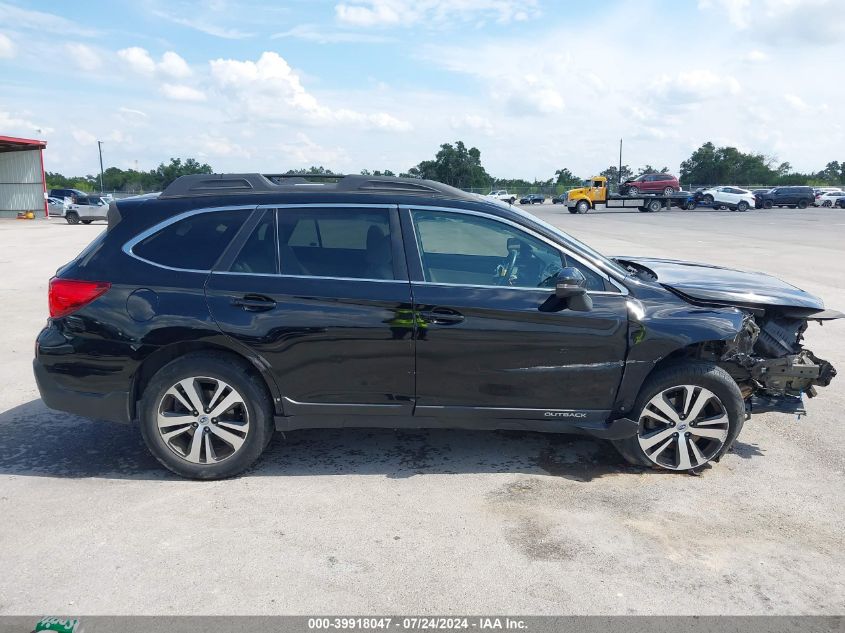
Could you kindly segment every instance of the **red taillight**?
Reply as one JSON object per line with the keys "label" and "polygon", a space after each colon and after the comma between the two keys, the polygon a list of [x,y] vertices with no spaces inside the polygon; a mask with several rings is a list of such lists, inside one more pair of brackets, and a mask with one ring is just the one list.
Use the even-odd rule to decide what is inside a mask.
{"label": "red taillight", "polygon": [[52,278],[49,283],[49,290],[48,299],[50,316],[54,318],[62,317],[72,313],[100,296],[108,290],[111,284],[107,282],[97,282]]}

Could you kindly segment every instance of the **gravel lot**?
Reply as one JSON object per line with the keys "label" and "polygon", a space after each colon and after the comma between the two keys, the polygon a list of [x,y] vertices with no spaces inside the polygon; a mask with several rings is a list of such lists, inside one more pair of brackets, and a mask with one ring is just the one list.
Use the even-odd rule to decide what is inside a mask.
{"label": "gravel lot", "polygon": [[[636,471],[626,466],[608,445],[587,439],[527,433],[351,430],[302,431],[277,438],[259,465],[239,480],[197,483],[170,476],[149,457],[136,429],[91,421],[45,409],[39,400],[30,368],[34,339],[46,318],[46,283],[51,274],[102,230],[104,225],[68,226],[60,221],[0,221],[0,291],[5,339],[0,364],[0,614],[60,613],[111,614],[513,613],[534,614],[841,614],[845,609],[845,424],[845,375],[807,404],[810,415],[798,422],[786,416],[762,415],[747,424],[733,452],[699,477]],[[560,206],[544,205],[529,209],[608,254],[661,255],[771,272],[825,298],[829,307],[845,310],[845,210],[711,211],[644,213],[610,212],[573,216]],[[845,371],[845,321],[810,328],[807,346]]]}

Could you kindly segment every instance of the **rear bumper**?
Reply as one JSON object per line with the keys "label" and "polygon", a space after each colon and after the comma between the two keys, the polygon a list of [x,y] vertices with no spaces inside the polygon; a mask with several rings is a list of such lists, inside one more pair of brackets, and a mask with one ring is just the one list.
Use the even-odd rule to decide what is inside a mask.
{"label": "rear bumper", "polygon": [[128,411],[129,393],[121,391],[98,393],[73,390],[62,387],[58,382],[54,373],[50,373],[37,357],[33,362],[33,369],[37,385],[42,399],[49,408],[91,418],[123,423],[130,423]]}

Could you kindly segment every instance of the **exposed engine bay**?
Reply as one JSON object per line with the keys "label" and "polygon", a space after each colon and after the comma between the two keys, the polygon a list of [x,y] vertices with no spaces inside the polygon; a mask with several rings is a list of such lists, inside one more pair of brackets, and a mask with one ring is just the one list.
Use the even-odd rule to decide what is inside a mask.
{"label": "exposed engine bay", "polygon": [[799,398],[804,394],[811,398],[816,395],[815,386],[828,386],[837,372],[830,363],[817,357],[809,350],[803,348],[801,342],[808,325],[807,319],[774,314],[759,316],[748,314],[745,319],[742,330],[733,341],[729,342],[717,362],[730,372],[743,390],[743,396],[759,395],[775,398],[784,397]]}

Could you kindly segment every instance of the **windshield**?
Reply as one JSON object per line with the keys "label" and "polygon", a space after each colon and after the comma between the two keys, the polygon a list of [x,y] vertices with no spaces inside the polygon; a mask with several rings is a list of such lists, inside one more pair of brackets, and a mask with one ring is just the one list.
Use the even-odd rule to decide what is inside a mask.
{"label": "windshield", "polygon": [[556,227],[517,207],[509,207],[511,211],[519,215],[528,222],[542,227],[554,235],[558,236],[564,244],[570,244],[582,253],[594,260],[595,263],[603,267],[608,271],[612,271],[623,276],[630,276],[630,271],[614,261],[610,259]]}

